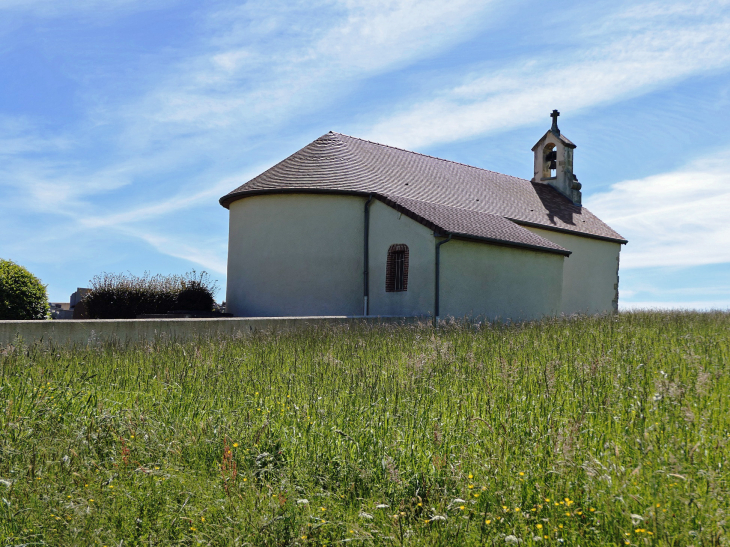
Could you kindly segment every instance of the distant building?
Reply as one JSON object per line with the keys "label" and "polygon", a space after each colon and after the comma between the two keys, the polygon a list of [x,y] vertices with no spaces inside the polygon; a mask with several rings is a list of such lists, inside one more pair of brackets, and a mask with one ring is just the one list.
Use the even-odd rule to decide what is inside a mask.
{"label": "distant building", "polygon": [[70,303],[50,303],[50,308],[52,319],[75,319],[84,318],[85,310],[81,310],[81,306],[77,306],[85,296],[92,290],[88,288],[78,288],[70,297]]}
{"label": "distant building", "polygon": [[474,316],[519,320],[562,314],[611,312],[617,310],[619,252],[625,239],[581,205],[581,185],[573,173],[574,144],[559,132],[555,110],[552,126],[534,146],[534,177],[528,180],[330,132],[220,199],[220,203],[230,211],[227,295],[227,310],[237,316],[396,315]]}
{"label": "distant building", "polygon": [[54,319],[72,319],[73,315],[73,310],[70,309],[70,303],[49,303],[51,316]]}

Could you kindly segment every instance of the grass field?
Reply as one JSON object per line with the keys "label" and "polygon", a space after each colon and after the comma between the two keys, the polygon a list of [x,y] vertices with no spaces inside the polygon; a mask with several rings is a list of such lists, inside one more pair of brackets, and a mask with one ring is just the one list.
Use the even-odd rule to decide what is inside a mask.
{"label": "grass field", "polygon": [[355,545],[730,545],[730,313],[637,312],[611,317],[567,319],[512,326],[455,324],[436,330],[429,326],[334,329],[226,340],[88,349],[7,349],[0,353],[0,545],[322,545],[346,542]]}

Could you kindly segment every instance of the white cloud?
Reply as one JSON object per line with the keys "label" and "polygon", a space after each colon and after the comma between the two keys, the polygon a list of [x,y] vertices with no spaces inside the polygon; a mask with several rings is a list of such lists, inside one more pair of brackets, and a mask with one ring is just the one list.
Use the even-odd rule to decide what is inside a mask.
{"label": "white cloud", "polygon": [[[106,158],[87,158],[86,164],[15,159],[2,167],[6,185],[14,190],[12,202],[29,211],[58,213],[66,217],[65,233],[74,237],[88,230],[108,230],[141,239],[163,254],[184,258],[218,272],[225,271],[224,251],[208,252],[209,242],[194,242],[154,222],[203,203],[210,203],[264,169],[234,176],[197,172],[193,182],[188,176],[173,184],[169,175],[196,158],[219,157],[222,150],[247,146],[252,135],[275,132],[276,125],[290,123],[292,114],[312,113],[345,93],[352,82],[428,54],[467,37],[491,2],[395,0],[391,1],[317,0],[248,3],[201,13],[203,34],[188,51],[176,51],[172,62],[161,63],[158,71],[139,76],[147,81],[147,90],[119,105],[103,105],[89,112],[92,124],[84,127],[90,135],[114,132],[118,136]],[[150,203],[148,193],[139,190],[159,173],[158,196],[166,184],[173,188],[172,196]],[[39,15],[60,15],[53,1],[33,0],[23,8],[37,7]],[[34,151],[31,131],[11,141],[16,152]],[[105,193],[128,185],[123,208]],[[85,0],[72,8],[92,10],[102,0]],[[103,9],[136,5],[133,0],[114,0]],[[0,9],[22,9],[19,2],[0,0]],[[82,135],[69,152],[73,155],[85,146]]]}
{"label": "white cloud", "polygon": [[521,60],[516,68],[503,69],[485,76],[473,75],[455,86],[436,93],[434,98],[409,105],[400,113],[382,120],[366,130],[366,138],[408,148],[420,147],[439,142],[447,142],[528,124],[543,119],[552,108],[568,109],[573,112],[583,108],[624,99],[690,76],[730,66],[730,14],[726,8],[727,2],[707,2],[690,9],[683,3],[660,6],[653,4],[632,8],[626,12],[610,16],[602,21],[587,21],[582,45],[562,54],[540,54]]}
{"label": "white cloud", "polygon": [[129,235],[139,238],[155,248],[160,253],[189,261],[202,266],[208,271],[222,274],[226,274],[226,250],[224,241],[217,241],[213,242],[200,239],[183,238],[151,232],[144,230],[125,228],[123,232]]}
{"label": "white cloud", "polygon": [[236,177],[226,178],[212,185],[201,191],[189,194],[183,193],[164,199],[158,203],[132,208],[112,214],[92,215],[78,219],[85,228],[94,228],[124,226],[138,223],[143,220],[152,219],[160,219],[166,215],[177,213],[183,210],[191,208],[202,203],[211,203],[234,188],[249,180],[252,176],[247,177]]}
{"label": "white cloud", "polygon": [[377,71],[412,58],[426,55],[456,41],[462,40],[476,28],[476,24],[490,2],[476,2],[465,0],[453,0],[446,2],[439,0],[346,0],[342,3],[347,7],[347,16],[343,22],[330,30],[315,45],[316,56],[329,64],[334,60],[336,70],[357,71]]}
{"label": "white cloud", "polygon": [[666,266],[692,266],[730,262],[730,159],[730,149],[693,162],[682,169],[637,180],[625,181],[612,185],[610,191],[593,195],[585,200],[588,208],[630,241],[621,252],[621,269]]}
{"label": "white cloud", "polygon": [[467,38],[478,30],[478,25],[494,0],[485,2],[425,0],[345,0],[338,2],[321,0],[317,2],[270,2],[223,9],[209,15],[207,50],[178,63],[146,96],[122,109],[129,125],[123,139],[146,146],[152,141],[166,140],[171,137],[205,135],[223,131],[246,135],[272,129],[296,116],[316,111],[345,93],[359,80],[423,57]]}

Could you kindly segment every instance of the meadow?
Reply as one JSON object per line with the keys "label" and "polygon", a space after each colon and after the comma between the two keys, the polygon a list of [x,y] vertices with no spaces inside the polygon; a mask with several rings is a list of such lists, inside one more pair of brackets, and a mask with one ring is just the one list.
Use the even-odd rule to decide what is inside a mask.
{"label": "meadow", "polygon": [[556,319],[518,325],[456,323],[444,325],[364,326],[254,335],[242,338],[83,348],[8,347],[0,350],[0,545],[430,545],[663,545],[670,546],[730,545],[730,313],[636,312],[605,317]]}

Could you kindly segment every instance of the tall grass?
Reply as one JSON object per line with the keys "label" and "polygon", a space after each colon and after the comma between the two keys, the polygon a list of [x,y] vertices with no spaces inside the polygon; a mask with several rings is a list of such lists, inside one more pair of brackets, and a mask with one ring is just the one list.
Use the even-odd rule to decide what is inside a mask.
{"label": "tall grass", "polygon": [[0,537],[5,545],[320,545],[350,541],[358,545],[675,545],[730,545],[727,529],[730,506],[730,313],[637,312],[610,317],[553,320],[522,325],[454,324],[436,330],[429,326],[322,329],[238,339],[89,348],[7,348],[0,358]]}

